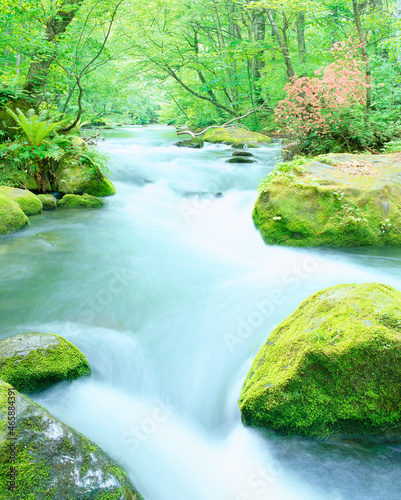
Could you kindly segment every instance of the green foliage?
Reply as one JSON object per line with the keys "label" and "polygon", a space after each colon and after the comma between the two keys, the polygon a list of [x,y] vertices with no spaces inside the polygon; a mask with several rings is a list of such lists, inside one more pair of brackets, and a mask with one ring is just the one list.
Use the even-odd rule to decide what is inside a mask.
{"label": "green foliage", "polygon": [[40,147],[44,139],[58,128],[62,127],[63,121],[55,122],[53,118],[45,120],[42,114],[37,115],[34,109],[29,110],[26,116],[18,107],[15,114],[11,109],[7,109],[7,111],[14,119],[25,135],[29,143],[33,148],[37,148],[39,157],[41,154]]}

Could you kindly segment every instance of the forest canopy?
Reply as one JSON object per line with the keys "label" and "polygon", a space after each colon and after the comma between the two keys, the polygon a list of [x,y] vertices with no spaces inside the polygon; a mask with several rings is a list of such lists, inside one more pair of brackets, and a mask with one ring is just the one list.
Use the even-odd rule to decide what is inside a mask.
{"label": "forest canopy", "polygon": [[[188,126],[193,129],[224,123],[255,108],[260,108],[258,112],[248,116],[243,122],[248,128],[269,133],[294,133],[296,120],[305,122],[309,130],[301,136],[306,150],[325,149],[341,148],[376,149],[400,134],[401,86],[401,0],[260,0],[40,0],[3,0],[0,9],[0,104],[4,105],[11,99],[27,99],[35,109],[49,111],[64,119],[70,117],[70,127],[87,120],[94,124],[144,124],[157,122]],[[342,76],[349,66],[355,71],[343,85],[350,89],[345,102],[338,85],[330,86],[328,75],[336,62]],[[306,121],[317,113],[332,126],[324,130]],[[344,48],[342,67],[333,48],[339,44]],[[297,106],[284,109],[283,101],[292,97]]]}

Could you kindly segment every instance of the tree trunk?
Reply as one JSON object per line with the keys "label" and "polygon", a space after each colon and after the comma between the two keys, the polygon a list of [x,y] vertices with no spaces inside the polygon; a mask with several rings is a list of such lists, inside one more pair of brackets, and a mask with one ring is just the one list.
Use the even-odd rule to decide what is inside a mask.
{"label": "tree trunk", "polygon": [[296,25],[297,38],[298,46],[299,60],[301,64],[305,63],[307,53],[306,49],[305,34],[305,12],[301,12],[297,14]]}
{"label": "tree trunk", "polygon": [[361,47],[363,58],[365,62],[365,81],[367,86],[366,91],[366,100],[364,116],[365,124],[368,125],[369,121],[369,117],[371,108],[372,86],[372,78],[371,73],[370,62],[367,54],[366,45],[366,40],[364,32],[362,27],[358,2],[358,0],[352,0],[353,9],[355,21],[356,26]]}
{"label": "tree trunk", "polygon": [[[400,22],[401,20],[401,0],[397,0],[396,15],[397,18]],[[401,66],[401,48],[399,48],[398,51],[398,62]],[[396,34],[399,39],[401,36],[401,32],[399,29]]]}
{"label": "tree trunk", "polygon": [[[45,39],[49,42],[54,42],[57,36],[65,32],[66,29],[73,19],[84,0],[64,0],[57,12],[46,21],[46,30]],[[50,54],[46,53],[39,54],[38,60],[32,63],[29,68],[27,78],[23,88],[29,93],[34,93],[43,87],[50,67],[55,58],[55,54],[52,50]]]}
{"label": "tree trunk", "polygon": [[[281,35],[280,31],[275,22],[273,15],[271,11],[267,11],[267,14],[275,36],[279,45],[284,58],[288,77],[290,80],[295,74],[292,65],[289,50],[287,41],[286,37]],[[285,28],[283,34],[285,35]]]}

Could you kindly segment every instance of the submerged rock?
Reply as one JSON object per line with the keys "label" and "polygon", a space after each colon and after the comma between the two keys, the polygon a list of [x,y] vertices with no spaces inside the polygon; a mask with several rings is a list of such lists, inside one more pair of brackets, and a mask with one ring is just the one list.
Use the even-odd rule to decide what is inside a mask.
{"label": "submerged rock", "polygon": [[226,160],[226,163],[255,163],[255,160],[251,159],[251,158],[239,156],[236,156]]}
{"label": "submerged rock", "polygon": [[246,129],[230,127],[230,128],[217,127],[209,129],[205,133],[203,139],[208,142],[215,143],[235,144],[238,147],[246,145],[249,147],[256,146],[260,143],[270,143],[271,141],[270,137],[259,133],[246,130]]}
{"label": "submerged rock", "polygon": [[294,246],[316,246],[323,245],[332,246],[401,245],[401,161],[397,155],[367,155],[333,154],[319,157],[314,160],[299,159],[275,169],[261,185],[259,189],[260,193],[253,212],[253,220],[266,243]]}
{"label": "submerged rock", "polygon": [[40,199],[41,203],[42,201],[43,210],[52,210],[56,209],[57,204],[57,200],[56,199],[53,195],[49,194],[40,194],[36,196]]}
{"label": "submerged rock", "polygon": [[0,186],[0,194],[4,196],[17,203],[25,214],[29,216],[38,214],[42,212],[42,204],[39,198],[34,194],[28,190],[13,187],[5,186]]}
{"label": "submerged rock", "polygon": [[104,206],[104,201],[96,197],[86,194],[83,195],[65,194],[58,204],[58,207],[65,207],[69,208],[73,207],[82,208],[98,208]]}
{"label": "submerged rock", "polygon": [[29,224],[28,218],[21,209],[19,205],[4,195],[0,194],[0,234],[7,234],[17,230]]}
{"label": "submerged rock", "polygon": [[63,380],[72,380],[84,375],[90,374],[91,370],[85,355],[76,347],[65,339],[53,334],[46,334],[30,332],[12,336],[0,341],[0,378],[9,383],[19,391],[29,392],[42,389]]}
{"label": "submerged rock", "polygon": [[309,297],[285,320],[273,331],[258,353],[243,386],[239,403],[244,423],[257,428],[271,429],[284,434],[316,437],[396,439],[401,439],[401,293],[390,286],[374,283],[357,285],[341,285],[328,288]]}
{"label": "submerged rock", "polygon": [[94,196],[110,196],[116,193],[115,187],[108,178],[103,175],[100,171],[97,172],[93,169],[88,168],[82,165],[78,164],[59,169],[57,173],[57,190],[64,194],[83,194],[85,193]]}
{"label": "submerged rock", "polygon": [[[62,500],[83,499],[104,500],[108,499],[123,500],[143,500],[142,496],[133,487],[125,471],[116,463],[97,445],[72,428],[59,421],[37,403],[17,392],[9,385],[0,380],[0,478],[0,498],[17,500],[34,499]],[[16,470],[15,489],[11,494],[7,480],[11,466]],[[15,407],[15,417],[13,434],[9,435],[7,427],[10,423],[9,410],[10,406]],[[10,461],[10,442],[15,446],[15,459]]]}
{"label": "submerged rock", "polygon": [[234,151],[232,154],[233,157],[251,157],[255,156],[251,153],[243,150],[237,150],[239,151]]}
{"label": "submerged rock", "polygon": [[198,149],[202,148],[204,146],[204,142],[202,138],[198,137],[193,137],[190,139],[188,139],[176,142],[175,145],[178,147],[184,147]]}

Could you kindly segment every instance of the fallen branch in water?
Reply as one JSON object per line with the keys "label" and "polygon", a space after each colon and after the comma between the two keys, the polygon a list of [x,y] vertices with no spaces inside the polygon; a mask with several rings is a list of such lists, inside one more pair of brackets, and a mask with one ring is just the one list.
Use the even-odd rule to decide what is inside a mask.
{"label": "fallen branch in water", "polygon": [[[196,133],[193,132],[187,129],[185,130],[180,130],[176,132],[178,136],[179,135],[189,134],[193,137],[201,136],[202,135],[208,130],[214,128],[223,128],[229,125],[234,122],[242,119],[260,110],[265,107],[266,103],[263,103],[262,105],[249,111],[245,114],[239,117],[234,118],[225,123],[221,125],[214,125],[206,127],[205,129],[200,132]],[[271,108],[264,108],[270,111],[274,110]]]}

